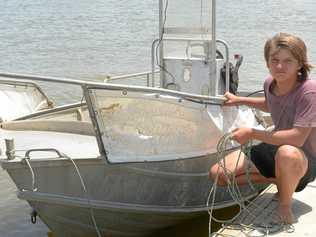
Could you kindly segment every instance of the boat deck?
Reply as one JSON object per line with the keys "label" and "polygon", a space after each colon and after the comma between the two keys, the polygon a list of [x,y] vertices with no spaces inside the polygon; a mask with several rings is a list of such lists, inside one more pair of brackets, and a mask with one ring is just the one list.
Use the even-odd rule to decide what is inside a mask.
{"label": "boat deck", "polygon": [[289,236],[293,236],[297,237],[302,236],[315,236],[316,230],[315,217],[316,219],[316,212],[312,210],[316,209],[315,196],[316,198],[316,180],[307,186],[302,192],[295,193],[293,197],[293,210],[296,221],[293,225],[285,225],[276,222],[277,216],[275,213],[278,202],[275,196],[277,189],[275,185],[271,185],[263,192],[249,205],[247,210],[244,210],[241,214],[232,224],[226,225],[213,236],[234,236],[238,237],[261,236],[274,236],[278,237]]}
{"label": "boat deck", "polygon": [[[65,133],[50,131],[22,131],[8,130],[0,129],[0,148],[2,151],[0,158],[5,159],[5,153],[6,149],[4,139],[7,138],[14,139],[16,157],[15,161],[19,161],[19,157],[23,158],[26,151],[32,149],[39,149],[54,148],[60,152],[65,154],[72,158],[95,158],[100,156],[97,143],[95,136],[84,135],[72,133]],[[32,159],[38,159],[52,157],[56,157],[57,154],[54,152],[50,152],[50,155],[45,152],[32,152]]]}

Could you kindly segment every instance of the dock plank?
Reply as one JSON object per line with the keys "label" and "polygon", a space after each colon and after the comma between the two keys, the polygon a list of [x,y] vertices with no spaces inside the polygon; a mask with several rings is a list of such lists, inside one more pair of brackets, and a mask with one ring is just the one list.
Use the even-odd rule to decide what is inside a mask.
{"label": "dock plank", "polygon": [[276,216],[275,212],[278,204],[278,202],[275,196],[277,189],[275,185],[271,185],[264,190],[240,215],[235,221],[222,227],[214,236],[233,236],[237,237],[264,236],[286,237],[293,236],[297,237],[304,236],[316,236],[316,212],[312,210],[316,209],[316,180],[308,185],[302,192],[294,193],[293,198],[293,211],[296,221],[293,225],[275,224]]}

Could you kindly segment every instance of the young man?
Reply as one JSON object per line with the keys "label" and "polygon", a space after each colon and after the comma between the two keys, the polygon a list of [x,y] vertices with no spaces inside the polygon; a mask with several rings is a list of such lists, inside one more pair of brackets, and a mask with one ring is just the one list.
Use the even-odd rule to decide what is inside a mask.
{"label": "young man", "polygon": [[[277,184],[279,204],[277,212],[282,222],[289,223],[293,223],[294,219],[291,207],[292,196],[295,191],[297,192],[303,190],[308,183],[314,180],[316,171],[316,81],[308,80],[308,74],[312,67],[308,62],[307,57],[306,47],[303,41],[299,37],[284,33],[279,33],[265,43],[264,54],[267,66],[271,75],[265,80],[264,85],[265,97],[261,98],[240,97],[229,93],[225,94],[227,100],[225,105],[245,105],[259,109],[263,111],[270,112],[275,128],[272,132],[258,130],[244,127],[235,129],[232,133],[232,138],[241,144],[245,144],[248,140],[253,139],[262,141],[262,143],[251,148],[251,159],[252,163],[250,171],[250,177],[253,182],[264,183],[272,183]],[[226,167],[231,171],[235,171],[236,179],[239,184],[244,184],[247,182],[246,171],[246,163],[244,154],[241,155],[236,170],[235,169],[238,158],[239,150],[225,157]],[[218,185],[226,185],[227,181],[223,171],[215,164],[210,171],[210,178],[214,179],[219,171]]]}

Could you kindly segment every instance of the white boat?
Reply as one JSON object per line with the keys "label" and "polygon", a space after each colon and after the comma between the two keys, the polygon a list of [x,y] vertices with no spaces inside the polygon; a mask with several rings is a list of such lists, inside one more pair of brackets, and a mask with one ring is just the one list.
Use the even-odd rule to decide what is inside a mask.
{"label": "white boat", "polygon": [[[168,21],[169,11],[174,13],[183,2],[170,0],[169,4],[160,0],[160,38],[153,43],[151,82],[146,87],[90,82],[68,79],[1,73],[0,78],[51,82],[76,85],[81,87],[86,102],[64,106],[33,113],[16,120],[2,123],[0,131],[2,156],[1,165],[7,171],[17,187],[19,198],[28,202],[39,216],[58,237],[89,236],[145,236],[157,230],[200,215],[208,209],[206,202],[212,183],[208,178],[208,170],[216,161],[217,152],[216,147],[220,138],[232,129],[241,125],[260,126],[251,110],[243,107],[223,107],[223,93],[229,89],[230,82],[228,69],[223,80],[221,70],[224,66],[229,67],[229,57],[228,46],[224,41],[216,40],[215,33],[215,0],[207,1],[203,15],[207,14],[208,25],[189,25],[186,20],[174,23]],[[218,188],[214,205],[215,209],[233,205],[234,201],[225,188]],[[239,188],[245,199],[252,197],[257,194],[258,190],[246,185]],[[155,51],[158,51],[160,70],[159,88],[151,86],[156,84],[155,75]],[[201,6],[194,1],[185,1],[191,11]],[[224,56],[217,51],[217,44],[222,44],[226,50]],[[234,149],[237,144],[231,143],[229,149]]]}

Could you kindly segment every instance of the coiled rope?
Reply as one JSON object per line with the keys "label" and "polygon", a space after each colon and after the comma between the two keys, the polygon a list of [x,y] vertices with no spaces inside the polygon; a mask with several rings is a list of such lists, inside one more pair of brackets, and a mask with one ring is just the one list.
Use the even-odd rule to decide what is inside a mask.
{"label": "coiled rope", "polygon": [[[217,173],[213,184],[209,193],[206,205],[209,209],[208,211],[210,216],[209,227],[209,236],[212,236],[211,222],[212,220],[223,224],[227,223],[231,223],[238,218],[241,213],[246,207],[244,203],[245,200],[242,195],[238,185],[235,179],[235,171],[239,162],[242,153],[242,149],[246,151],[251,147],[249,143],[241,147],[241,150],[238,157],[234,171],[231,171],[226,168],[225,156],[226,156],[227,147],[231,140],[232,133],[227,133],[222,136],[217,145],[217,155],[216,155],[218,167]],[[214,207],[217,188],[217,183],[218,181],[219,171],[221,168],[225,177],[227,181],[227,189],[232,198],[239,207],[239,211],[236,216],[228,220],[220,220],[214,217],[213,214]],[[250,166],[248,164],[246,171],[248,182],[253,190],[255,190],[251,182],[249,174],[249,170]]]}
{"label": "coiled rope", "polygon": [[[294,228],[293,225],[276,223],[272,223],[257,225],[253,224],[247,225],[240,223],[233,223],[242,213],[246,212],[247,215],[255,218],[256,217],[247,207],[246,202],[250,207],[250,205],[263,210],[264,212],[264,207],[259,206],[252,201],[248,201],[243,197],[241,192],[239,186],[236,181],[236,177],[235,173],[242,154],[243,153],[245,154],[244,158],[247,163],[246,170],[246,175],[247,181],[252,190],[255,190],[250,177],[250,170],[251,166],[250,157],[250,152],[252,144],[251,140],[244,145],[240,146],[240,150],[235,167],[233,171],[229,170],[226,166],[225,157],[227,154],[228,148],[228,144],[230,144],[232,136],[231,132],[223,135],[219,141],[217,145],[217,154],[216,156],[218,168],[214,181],[209,193],[206,204],[210,218],[209,219],[209,236],[222,236],[229,237],[230,235],[219,233],[212,233],[212,229],[211,225],[212,221],[220,223],[228,228],[237,230],[241,230],[247,236],[249,235],[242,230],[247,230],[248,232],[252,230],[257,230],[263,234],[264,236],[268,236],[269,234],[281,231],[282,229],[287,232],[290,233],[294,232]],[[222,169],[226,180],[227,180],[227,189],[233,200],[239,207],[239,212],[235,216],[230,219],[226,220],[222,220],[218,219],[213,216],[213,212],[215,204],[215,199],[216,195],[218,178],[220,169]]]}

